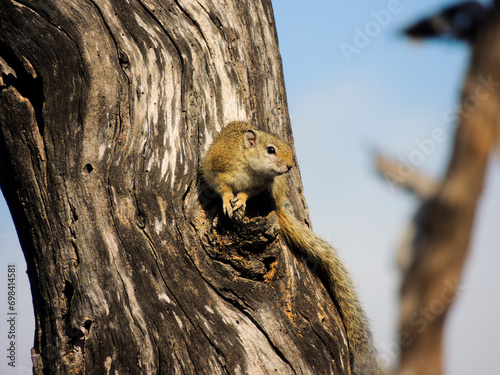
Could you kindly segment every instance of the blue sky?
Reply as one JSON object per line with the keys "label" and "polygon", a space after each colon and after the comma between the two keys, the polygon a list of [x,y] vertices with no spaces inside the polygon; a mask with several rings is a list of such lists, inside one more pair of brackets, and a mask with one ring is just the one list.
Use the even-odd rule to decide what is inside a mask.
{"label": "blue sky", "polygon": [[[469,54],[465,45],[434,42],[417,44],[411,43],[400,35],[399,31],[413,21],[445,5],[451,1],[381,1],[273,0],[293,132],[306,197],[315,231],[335,245],[352,272],[371,320],[380,354],[386,363],[394,359],[394,344],[397,310],[398,273],[394,265],[395,252],[398,242],[418,203],[413,197],[394,188],[375,175],[371,156],[374,149],[382,150],[395,157],[407,160],[413,151],[418,149],[416,142],[428,139],[435,129],[442,129],[449,141],[436,145],[436,150],[427,156],[420,168],[432,175],[439,176],[445,167],[452,136],[452,125],[445,114],[456,106],[463,76],[467,67]],[[500,274],[496,269],[500,261],[500,230],[500,193],[500,170],[497,159],[490,167],[487,186],[481,203],[469,261],[462,282],[462,292],[448,321],[446,356],[446,373],[454,375],[496,374],[500,365],[498,350],[500,346],[500,300],[494,291],[500,284]],[[18,264],[19,321],[23,323],[18,358],[24,370],[31,368],[29,353],[32,343],[32,313],[24,262],[7,208],[2,200],[0,204],[0,279],[6,279],[6,265],[13,262]],[[347,44],[355,46],[356,33],[369,27],[372,35],[362,48],[348,60],[341,46]],[[5,319],[0,319],[0,346],[5,345],[6,329]],[[0,287],[0,311],[6,311],[6,289]],[[377,16],[388,12],[390,16],[377,21]],[[0,358],[0,370],[6,364],[3,354]]]}

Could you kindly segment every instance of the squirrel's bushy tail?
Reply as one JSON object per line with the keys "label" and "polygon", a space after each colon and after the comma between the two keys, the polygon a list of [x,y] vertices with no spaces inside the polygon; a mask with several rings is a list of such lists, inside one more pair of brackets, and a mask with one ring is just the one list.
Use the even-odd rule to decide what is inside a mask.
{"label": "squirrel's bushy tail", "polygon": [[287,243],[292,249],[301,253],[314,263],[320,271],[320,275],[326,283],[327,288],[333,299],[341,316],[348,338],[353,375],[374,375],[379,373],[372,338],[367,319],[356,294],[348,271],[336,253],[335,249],[327,242],[313,233],[307,226],[298,220],[282,206],[277,209],[280,231]]}

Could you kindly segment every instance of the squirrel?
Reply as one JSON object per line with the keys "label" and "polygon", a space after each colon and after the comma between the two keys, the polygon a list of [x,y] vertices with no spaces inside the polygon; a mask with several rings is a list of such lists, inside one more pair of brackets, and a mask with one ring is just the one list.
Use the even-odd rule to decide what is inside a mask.
{"label": "squirrel", "polygon": [[265,131],[256,129],[245,122],[231,122],[218,134],[201,161],[201,173],[207,184],[222,197],[223,213],[232,218],[236,211],[245,212],[247,199],[267,190],[274,200],[281,234],[289,247],[314,260],[318,265],[325,278],[327,288],[338,309],[347,334],[352,372],[356,375],[374,375],[379,373],[371,333],[368,326],[367,319],[353,287],[349,273],[332,246],[314,233],[287,210],[287,188],[286,173],[293,167],[294,161],[292,149],[282,138]]}

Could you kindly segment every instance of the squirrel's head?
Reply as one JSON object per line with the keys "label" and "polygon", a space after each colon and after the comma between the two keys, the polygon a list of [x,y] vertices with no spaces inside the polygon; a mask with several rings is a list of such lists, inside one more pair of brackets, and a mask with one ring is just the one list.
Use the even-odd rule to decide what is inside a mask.
{"label": "squirrel's head", "polygon": [[277,136],[261,130],[248,129],[245,133],[244,138],[244,145],[246,158],[249,165],[255,172],[272,177],[280,175],[289,171],[293,165],[293,154],[289,145],[283,140]]}

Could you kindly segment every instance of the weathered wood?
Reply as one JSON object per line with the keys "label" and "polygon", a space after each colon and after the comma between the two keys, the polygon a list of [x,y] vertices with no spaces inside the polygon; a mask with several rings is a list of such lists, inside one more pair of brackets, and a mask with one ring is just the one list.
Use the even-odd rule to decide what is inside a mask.
{"label": "weathered wood", "polygon": [[[265,198],[256,206],[255,217],[245,223],[232,223],[219,215],[219,200],[205,188],[197,173],[198,160],[224,122],[247,119],[292,141],[274,19],[270,1],[107,1],[0,1],[0,6],[0,185],[12,213],[28,265],[36,317],[36,337],[32,354],[35,374],[163,373],[349,374],[348,350],[341,321],[320,280],[276,236],[276,218]],[[290,173],[291,199],[297,215],[307,218],[298,169]]]}

